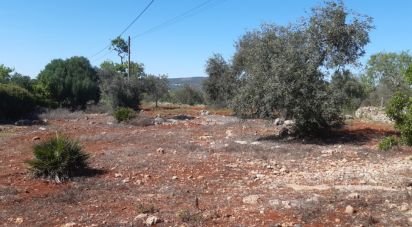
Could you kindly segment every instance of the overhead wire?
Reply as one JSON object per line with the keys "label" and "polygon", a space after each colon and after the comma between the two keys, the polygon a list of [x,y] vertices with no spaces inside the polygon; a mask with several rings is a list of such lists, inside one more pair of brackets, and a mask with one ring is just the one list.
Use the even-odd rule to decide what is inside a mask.
{"label": "overhead wire", "polygon": [[[154,2],[154,0],[151,0],[147,6],[134,18],[134,20],[117,36],[120,37],[134,24],[137,20],[141,18],[141,17],[150,7]],[[109,44],[91,56],[90,58],[93,58],[100,54],[111,46],[111,44]]]}
{"label": "overhead wire", "polygon": [[[132,37],[132,39],[143,36],[169,26],[170,26],[197,14],[208,8],[209,3],[211,3],[216,0],[207,0],[196,6],[172,18],[153,27],[143,32]],[[223,1],[218,1],[221,2]]]}

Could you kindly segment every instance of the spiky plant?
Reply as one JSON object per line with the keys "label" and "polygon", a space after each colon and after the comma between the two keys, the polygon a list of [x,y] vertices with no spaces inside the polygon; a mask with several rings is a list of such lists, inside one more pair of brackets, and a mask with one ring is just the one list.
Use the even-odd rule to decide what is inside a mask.
{"label": "spiky plant", "polygon": [[27,161],[30,167],[29,167],[34,176],[53,179],[57,182],[61,182],[62,180],[67,179],[80,174],[87,168],[89,155],[83,151],[79,143],[64,136],[55,135],[57,136],[35,146],[33,151],[35,158],[32,160]]}

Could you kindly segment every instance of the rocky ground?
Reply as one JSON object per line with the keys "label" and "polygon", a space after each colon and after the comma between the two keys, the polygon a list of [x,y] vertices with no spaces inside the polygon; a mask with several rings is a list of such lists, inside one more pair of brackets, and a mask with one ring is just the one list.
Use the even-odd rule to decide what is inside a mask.
{"label": "rocky ground", "polygon": [[[186,112],[195,118],[185,120],[181,117],[153,124],[117,124],[112,117],[104,114],[76,114],[58,117],[51,117],[45,125],[22,126],[0,125],[0,222],[5,226],[142,226],[146,225],[169,226],[406,226],[412,225],[412,150],[404,147],[385,152],[377,150],[377,141],[385,135],[394,133],[390,125],[349,120],[345,128],[323,140],[298,140],[290,139],[276,140],[273,136],[276,132],[272,122],[261,120],[241,120],[229,116],[209,114],[200,115],[198,109]],[[94,170],[86,176],[59,184],[29,177],[25,160],[32,158],[32,145],[55,135],[57,131],[78,140],[91,156],[90,165]],[[174,110],[147,111],[143,114],[149,117],[159,114],[170,118],[181,112]]]}

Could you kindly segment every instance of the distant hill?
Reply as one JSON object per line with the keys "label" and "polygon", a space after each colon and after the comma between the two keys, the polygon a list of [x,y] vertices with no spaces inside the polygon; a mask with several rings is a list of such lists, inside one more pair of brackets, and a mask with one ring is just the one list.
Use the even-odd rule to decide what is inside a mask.
{"label": "distant hill", "polygon": [[171,91],[182,87],[187,84],[188,85],[192,87],[197,89],[201,89],[202,87],[203,81],[208,78],[206,77],[189,77],[185,78],[168,78]]}

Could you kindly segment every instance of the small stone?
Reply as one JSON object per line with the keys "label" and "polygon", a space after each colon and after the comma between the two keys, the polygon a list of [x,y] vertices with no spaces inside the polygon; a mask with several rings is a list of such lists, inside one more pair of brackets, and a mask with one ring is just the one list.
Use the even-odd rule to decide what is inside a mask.
{"label": "small stone", "polygon": [[24,221],[22,217],[18,217],[17,219],[16,217],[15,223],[19,225],[23,223]]}
{"label": "small stone", "polygon": [[204,178],[204,176],[200,175],[202,176],[198,176],[197,179],[198,180],[203,180]]}
{"label": "small stone", "polygon": [[126,177],[128,178],[123,179],[122,182],[123,183],[129,183],[130,182],[130,178]]}
{"label": "small stone", "polygon": [[160,147],[160,149],[159,147],[156,151],[158,152],[156,153],[163,154],[165,153],[165,150],[164,149]]}
{"label": "small stone", "polygon": [[412,217],[410,218],[408,218],[408,222],[411,223],[412,223]]}
{"label": "small stone", "polygon": [[283,166],[280,170],[279,169],[280,173],[289,173],[289,171],[284,167]]}
{"label": "small stone", "polygon": [[177,176],[173,176],[172,178],[173,180],[177,180],[179,178]]}
{"label": "small stone", "polygon": [[121,173],[115,173],[115,176],[114,174],[115,178],[119,178],[123,176]]}
{"label": "small stone", "polygon": [[47,129],[44,127],[39,127],[39,130],[44,131]]}
{"label": "small stone", "polygon": [[402,203],[402,204],[399,208],[400,211],[403,212],[410,210],[409,209],[409,205],[406,203]]}
{"label": "small stone", "polygon": [[142,214],[138,214],[134,219],[135,221],[138,220],[145,220],[148,216],[148,214],[140,213]]}
{"label": "small stone", "polygon": [[60,226],[63,227],[72,227],[78,225],[74,222],[69,222],[71,223],[66,223]]}
{"label": "small stone", "polygon": [[249,143],[246,141],[233,141],[238,144],[245,145]]}
{"label": "small stone", "polygon": [[355,212],[355,211],[353,207],[349,205],[345,208],[345,213],[350,214],[356,213]]}
{"label": "small stone", "polygon": [[150,216],[146,219],[145,223],[146,225],[151,226],[156,224],[160,222],[160,219],[158,217],[154,216]]}
{"label": "small stone", "polygon": [[339,223],[340,221],[339,217],[338,219],[337,217],[335,220],[336,223]]}
{"label": "small stone", "polygon": [[33,143],[35,141],[41,140],[40,139],[40,137],[38,136],[36,136],[32,138]]}
{"label": "small stone", "polygon": [[244,197],[242,201],[244,201],[242,202],[246,204],[250,204],[252,205],[257,204],[260,200],[260,196],[258,195],[251,195]]}

